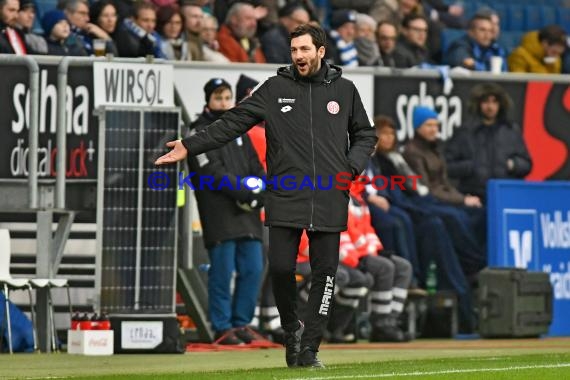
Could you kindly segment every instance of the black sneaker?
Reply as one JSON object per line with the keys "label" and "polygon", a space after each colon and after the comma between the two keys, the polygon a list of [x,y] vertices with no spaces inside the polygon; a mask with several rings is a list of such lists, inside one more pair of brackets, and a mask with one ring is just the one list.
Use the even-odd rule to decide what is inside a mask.
{"label": "black sneaker", "polygon": [[215,343],[222,345],[243,345],[244,343],[243,341],[236,336],[234,330],[230,329],[231,330],[217,331],[215,334]]}
{"label": "black sneaker", "polygon": [[297,362],[298,356],[300,352],[300,347],[301,339],[304,329],[304,323],[301,321],[299,321],[299,326],[297,330],[290,332],[285,332],[284,337],[284,345],[286,349],[286,362],[288,367],[293,367],[297,366]]}
{"label": "black sneaker", "polygon": [[252,341],[257,339],[254,333],[248,326],[244,326],[244,327],[235,328],[234,331],[235,336],[246,344],[250,344]]}
{"label": "black sneaker", "polygon": [[382,328],[373,328],[370,335],[369,342],[406,342],[410,340],[410,339],[406,337],[402,331],[398,328],[393,326],[386,326]]}
{"label": "black sneaker", "polygon": [[321,361],[317,357],[317,352],[319,351],[308,346],[304,346],[298,356],[297,366],[301,367],[324,368],[326,368]]}

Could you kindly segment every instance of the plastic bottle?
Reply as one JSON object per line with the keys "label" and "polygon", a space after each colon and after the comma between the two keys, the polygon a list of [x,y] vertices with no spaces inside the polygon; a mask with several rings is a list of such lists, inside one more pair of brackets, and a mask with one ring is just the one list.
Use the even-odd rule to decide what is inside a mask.
{"label": "plastic bottle", "polygon": [[432,260],[429,265],[428,270],[426,276],[426,289],[428,293],[434,295],[437,291],[437,264]]}
{"label": "plastic bottle", "polygon": [[100,329],[99,322],[100,319],[97,313],[94,313],[92,317],[91,318],[91,324],[90,329],[93,330],[98,330]]}
{"label": "plastic bottle", "polygon": [[79,323],[79,330],[91,330],[91,322],[89,317],[87,313],[85,313],[78,319]]}
{"label": "plastic bottle", "polygon": [[100,317],[99,316],[98,326],[99,330],[110,330],[111,328],[111,324],[109,319],[107,315],[103,313],[102,313]]}
{"label": "plastic bottle", "polygon": [[71,329],[74,330],[78,330],[81,328],[79,327],[80,321],[80,313],[78,312],[76,312],[72,315],[71,320]]}

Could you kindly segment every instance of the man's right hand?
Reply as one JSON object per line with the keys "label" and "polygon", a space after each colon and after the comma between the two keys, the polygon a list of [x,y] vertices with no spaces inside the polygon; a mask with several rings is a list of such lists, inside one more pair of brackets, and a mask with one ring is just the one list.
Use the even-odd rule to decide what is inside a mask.
{"label": "man's right hand", "polygon": [[388,212],[390,208],[390,202],[385,197],[373,194],[368,195],[368,202],[372,204],[386,212]]}
{"label": "man's right hand", "polygon": [[464,199],[464,202],[465,206],[470,207],[482,207],[482,203],[479,197],[471,195],[466,195]]}
{"label": "man's right hand", "polygon": [[180,140],[171,141],[166,144],[167,147],[172,147],[172,150],[166,154],[160,157],[155,161],[155,165],[171,164],[182,160],[186,158],[188,154],[187,150]]}

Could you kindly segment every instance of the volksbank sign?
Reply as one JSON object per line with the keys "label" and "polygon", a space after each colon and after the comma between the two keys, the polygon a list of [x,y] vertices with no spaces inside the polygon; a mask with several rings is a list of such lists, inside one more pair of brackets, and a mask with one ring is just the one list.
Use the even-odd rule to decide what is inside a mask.
{"label": "volksbank sign", "polygon": [[95,62],[93,68],[95,97],[94,102],[95,107],[104,106],[139,106],[170,107],[174,106],[173,79],[173,69],[172,65],[152,64],[138,64]]}
{"label": "volksbank sign", "polygon": [[531,271],[541,271],[549,273],[554,293],[554,317],[549,333],[553,335],[570,335],[570,263],[570,182],[549,181],[545,182],[503,181],[490,181],[488,187],[488,209],[489,233],[488,242],[489,266],[526,268]]}

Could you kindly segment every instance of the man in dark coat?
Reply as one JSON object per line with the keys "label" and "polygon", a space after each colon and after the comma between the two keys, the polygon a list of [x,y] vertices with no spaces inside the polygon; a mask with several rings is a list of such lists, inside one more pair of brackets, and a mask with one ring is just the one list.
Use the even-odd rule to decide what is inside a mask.
{"label": "man in dark coat", "polygon": [[16,29],[17,23],[19,6],[19,0],[0,0],[0,53],[5,54],[11,54],[24,55],[28,53],[28,47],[25,41],[25,37],[21,31],[17,27]]}
{"label": "man in dark coat", "polygon": [[524,178],[531,170],[532,162],[522,136],[519,126],[507,120],[507,115],[512,102],[503,88],[495,83],[486,83],[473,87],[469,108],[472,114],[477,116],[476,122],[456,130],[452,138],[447,144],[445,154],[449,176],[458,180],[458,189],[463,193],[476,195],[484,201],[486,197],[486,189],[487,181],[492,178],[515,179]]}
{"label": "man in dark coat", "polygon": [[260,38],[262,49],[268,63],[291,64],[291,56],[289,52],[289,35],[297,26],[310,22],[310,17],[308,12],[302,3],[298,2],[290,2],[278,10],[279,22],[274,25],[263,34]]}
{"label": "man in dark coat", "polygon": [[[245,133],[233,141],[217,149],[192,157],[188,160],[204,234],[204,241],[209,254],[210,266],[208,273],[208,290],[209,316],[217,343],[232,345],[251,342],[254,338],[247,326],[253,317],[263,269],[262,244],[262,225],[260,220],[259,209],[264,205],[259,193],[241,184],[240,178],[251,176],[261,177],[265,174],[248,136]],[[233,106],[231,86],[222,78],[213,78],[205,84],[206,105],[201,115],[190,127],[193,134],[203,132],[226,111]],[[237,274],[233,297],[230,286],[234,269]]]}
{"label": "man in dark coat", "polygon": [[[330,310],[335,275],[338,264],[340,232],[347,229],[348,192],[336,174],[344,172],[347,182],[363,171],[377,139],[356,88],[352,82],[341,77],[342,69],[324,62],[326,34],[319,26],[301,25],[291,35],[292,65],[278,69],[278,75],[268,79],[248,98],[224,115],[206,130],[181,141],[173,141],[166,145],[174,149],[157,160],[156,165],[172,163],[183,159],[189,154],[195,155],[223,145],[239,136],[262,120],[266,120],[268,182],[265,200],[266,222],[269,227],[269,269],[274,283],[274,292],[282,326],[285,331],[286,362],[290,366],[323,367],[317,357],[317,353]],[[310,291],[308,311],[304,323],[299,320],[296,310],[295,266],[299,243],[303,230],[307,231],[310,242],[310,258],[313,282]]]}

